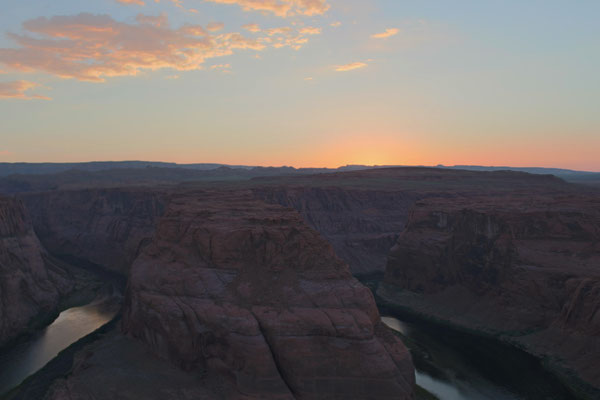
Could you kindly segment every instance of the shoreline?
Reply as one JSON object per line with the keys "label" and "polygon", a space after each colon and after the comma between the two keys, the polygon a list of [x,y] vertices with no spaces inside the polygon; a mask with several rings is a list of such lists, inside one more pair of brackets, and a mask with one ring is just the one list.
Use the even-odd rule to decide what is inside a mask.
{"label": "shoreline", "polygon": [[461,335],[470,336],[492,341],[496,343],[524,353],[538,360],[543,368],[555,378],[578,400],[592,400],[600,398],[600,390],[580,378],[574,371],[563,366],[552,360],[551,355],[542,355],[534,353],[524,345],[505,336],[488,331],[467,327],[446,319],[419,311],[397,302],[392,298],[393,294],[388,293],[390,287],[382,283],[371,281],[362,283],[371,288],[377,304],[380,309],[387,309],[410,320],[435,327],[442,328]]}

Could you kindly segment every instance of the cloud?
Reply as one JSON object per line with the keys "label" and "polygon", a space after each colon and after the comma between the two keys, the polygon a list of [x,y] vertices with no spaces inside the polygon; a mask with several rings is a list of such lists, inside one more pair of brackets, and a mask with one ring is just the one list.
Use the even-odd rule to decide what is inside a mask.
{"label": "cloud", "polygon": [[117,0],[118,3],[129,5],[129,4],[133,4],[143,6],[145,5],[145,2],[141,0]]}
{"label": "cloud", "polygon": [[250,24],[246,24],[241,27],[251,32],[256,33],[257,33],[261,31],[261,30],[258,24],[252,23]]}
{"label": "cloud", "polygon": [[270,12],[280,17],[286,17],[296,15],[312,16],[324,14],[330,7],[326,0],[204,0],[210,2],[222,4],[235,4],[240,6],[245,11],[255,11]]}
{"label": "cloud", "polygon": [[0,82],[0,99],[14,99],[31,100],[35,99],[48,100],[52,100],[46,96],[36,95],[38,94],[27,95],[26,92],[40,85],[33,82],[22,80],[17,80],[19,81]]}
{"label": "cloud", "polygon": [[321,34],[321,28],[311,27],[303,27],[305,28],[301,28],[299,32],[302,34],[313,35]]}
{"label": "cloud", "polygon": [[336,28],[341,26],[342,24],[341,22],[337,21],[333,22],[329,25],[332,27]]}
{"label": "cloud", "polygon": [[399,33],[399,29],[395,28],[388,28],[384,32],[371,35],[371,38],[379,39],[383,39],[391,37],[396,35]]}
{"label": "cloud", "polygon": [[363,62],[354,62],[348,64],[335,66],[335,71],[340,72],[345,72],[364,68],[368,66],[369,65]]}
{"label": "cloud", "polygon": [[0,156],[5,156],[12,155],[12,152],[5,150],[0,150]]}
{"label": "cloud", "polygon": [[260,37],[250,38],[236,32],[217,34],[212,34],[199,25],[185,25],[176,29],[171,28],[165,15],[154,17],[138,15],[135,23],[124,23],[114,20],[111,16],[84,13],[72,16],[41,17],[23,23],[25,34],[7,34],[18,46],[9,48],[0,48],[0,62],[13,71],[28,72],[45,72],[56,76],[94,82],[103,82],[107,77],[133,76],[145,70],[171,69],[179,71],[199,70],[207,59],[231,55],[236,50],[249,50],[260,51],[270,47],[278,48],[288,46],[296,50],[302,47],[308,40],[304,35],[291,29],[281,29],[269,32]]}
{"label": "cloud", "polygon": [[211,32],[215,32],[224,29],[224,23],[218,22],[210,22],[206,27],[207,30]]}

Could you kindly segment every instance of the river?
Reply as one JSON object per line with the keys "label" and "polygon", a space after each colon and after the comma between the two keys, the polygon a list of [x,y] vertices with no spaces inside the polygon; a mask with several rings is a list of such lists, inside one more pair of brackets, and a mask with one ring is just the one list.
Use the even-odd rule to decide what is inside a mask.
{"label": "river", "polygon": [[389,310],[381,309],[382,319],[384,323],[402,335],[405,342],[411,349],[416,370],[416,383],[442,400],[570,400],[575,399],[568,390],[543,368],[539,360],[522,351],[492,339],[478,337],[447,328],[401,316]]}
{"label": "river", "polygon": [[83,337],[94,331],[114,318],[120,307],[120,296],[116,293],[109,295],[104,295],[96,299],[92,303],[79,307],[70,308],[60,313],[56,320],[45,328],[25,340],[17,344],[4,353],[0,353],[0,396],[17,386],[26,378],[36,372],[57,355],[61,351]]}

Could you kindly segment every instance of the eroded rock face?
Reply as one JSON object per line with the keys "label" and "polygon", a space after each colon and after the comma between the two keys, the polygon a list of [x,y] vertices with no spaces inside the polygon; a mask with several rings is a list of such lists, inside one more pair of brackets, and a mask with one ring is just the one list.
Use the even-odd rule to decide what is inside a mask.
{"label": "eroded rock face", "polygon": [[383,398],[407,399],[412,397],[414,373],[409,353],[402,343],[382,325],[371,293],[351,276],[346,264],[336,257],[330,245],[304,223],[295,211],[259,201],[249,192],[203,192],[174,195],[151,243],[132,265],[123,322],[124,332],[145,342],[155,352],[187,370],[203,370],[226,377],[237,391],[237,397],[278,399]]}
{"label": "eroded rock face", "polygon": [[23,205],[20,201],[9,198],[0,198],[0,347],[24,333],[41,325],[55,314],[61,295],[70,290],[72,285],[59,268],[53,268],[51,264],[46,262],[45,252],[34,232]]}
{"label": "eroded rock face", "polygon": [[165,195],[157,190],[130,188],[132,189],[100,189],[72,190],[24,195],[23,199],[32,217],[36,232],[47,250],[53,254],[86,261],[126,275],[129,267],[144,244],[148,242],[152,236],[159,216],[164,212]]}
{"label": "eroded rock face", "polygon": [[404,228],[410,208],[420,195],[409,191],[377,190],[367,190],[333,187],[291,187],[265,187],[254,189],[253,194],[265,201],[296,209],[310,226],[316,230],[331,243],[337,255],[349,264],[351,272],[355,275],[362,275],[384,272],[389,250],[395,243],[399,234]]}
{"label": "eroded rock face", "polygon": [[557,367],[573,370],[588,383],[600,388],[600,198],[593,196],[562,196],[496,197],[483,197],[467,199],[428,200],[417,203],[411,214],[408,224],[390,255],[385,278],[386,285],[379,292],[384,298],[422,313],[474,329],[494,334],[523,346],[533,353],[548,357]]}

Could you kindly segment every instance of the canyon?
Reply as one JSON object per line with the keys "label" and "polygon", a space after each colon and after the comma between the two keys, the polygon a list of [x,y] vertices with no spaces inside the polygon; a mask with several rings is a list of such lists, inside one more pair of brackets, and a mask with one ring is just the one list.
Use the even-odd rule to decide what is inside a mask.
{"label": "canyon", "polygon": [[546,362],[565,379],[580,378],[596,387],[600,386],[599,362],[600,332],[600,198],[575,195],[508,197],[504,196],[455,199],[435,199],[418,202],[411,212],[408,224],[390,253],[383,286],[379,289],[379,295],[394,304],[401,304],[415,312],[479,332],[483,332],[519,346],[534,354],[545,357]]}
{"label": "canyon", "polygon": [[[479,335],[493,336],[536,355],[583,397],[593,398],[600,383],[598,373],[599,346],[600,194],[593,188],[570,184],[553,176],[506,171],[469,171],[423,168],[391,168],[295,176],[268,176],[232,182],[191,182],[157,185],[90,187],[19,193],[5,201],[19,218],[3,213],[2,250],[3,266],[24,275],[23,280],[41,295],[23,328],[37,315],[56,312],[62,299],[78,285],[72,275],[56,273],[57,265],[74,264],[88,271],[107,270],[128,280],[121,321],[76,352],[69,373],[49,383],[44,395],[49,399],[158,398],[287,398],[310,399],[347,398],[414,398],[414,369],[409,352],[398,337],[382,324],[372,293],[354,277],[376,280],[378,302]],[[11,294],[9,307],[27,307],[27,300]],[[121,377],[110,372],[118,366]]]}

